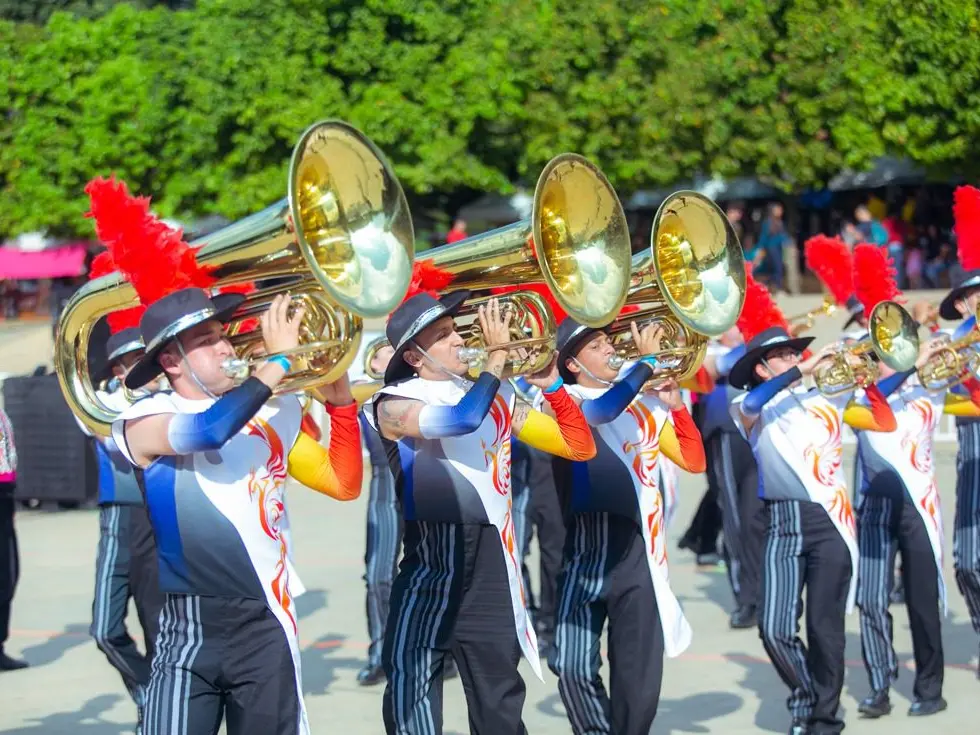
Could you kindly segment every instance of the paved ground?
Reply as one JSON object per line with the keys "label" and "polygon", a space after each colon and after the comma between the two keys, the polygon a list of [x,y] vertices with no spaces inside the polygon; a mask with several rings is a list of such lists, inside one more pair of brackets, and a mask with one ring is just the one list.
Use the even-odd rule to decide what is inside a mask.
{"label": "paved ground", "polygon": [[[119,680],[87,635],[98,524],[95,510],[56,513],[24,512],[17,516],[24,570],[14,605],[10,652],[30,660],[31,670],[1,675],[0,734],[116,735],[130,731],[132,710]],[[299,569],[310,591],[299,600],[306,696],[315,732],[372,735],[382,732],[380,721],[381,689],[361,689],[353,681],[366,651],[362,580],[365,501],[341,505],[295,487],[290,498]],[[730,596],[722,573],[696,569],[689,553],[672,553],[672,580],[695,630],[694,644],[680,659],[667,661],[661,708],[653,733],[777,733],[786,731],[785,690],[772,670],[754,631],[730,632],[725,625]],[[927,723],[952,734],[975,731],[976,700],[980,684],[975,678],[977,639],[971,629],[950,571],[951,611],[945,625],[947,664],[945,693],[951,708]],[[856,703],[868,690],[861,662],[856,613],[848,621],[848,676],[843,700],[850,733],[923,733],[926,726],[904,716],[911,690],[909,635],[905,611],[896,610],[896,639],[904,670],[895,690],[896,713],[886,721],[864,722],[856,716]],[[524,667],[529,689],[525,718],[530,733],[569,733],[553,675],[546,673],[542,684]],[[468,732],[459,681],[448,684],[446,696],[446,734]],[[702,478],[685,478],[674,538],[682,531],[701,494]],[[954,475],[951,445],[938,456],[947,517],[951,522]]]}

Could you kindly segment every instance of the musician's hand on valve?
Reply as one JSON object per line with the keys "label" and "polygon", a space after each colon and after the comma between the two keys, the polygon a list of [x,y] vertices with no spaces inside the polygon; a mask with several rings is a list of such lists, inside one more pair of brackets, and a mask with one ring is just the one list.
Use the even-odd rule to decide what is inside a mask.
{"label": "musician's hand on valve", "polygon": [[665,333],[661,324],[657,322],[653,322],[647,325],[641,330],[637,326],[635,321],[630,321],[630,327],[635,345],[640,356],[648,356],[656,354],[661,350],[661,346]]}
{"label": "musician's hand on valve", "polygon": [[557,364],[557,356],[554,356],[548,365],[544,369],[529,375],[525,376],[526,381],[534,386],[545,389],[555,383],[559,376]]}
{"label": "musician's hand on valve", "polygon": [[678,384],[674,379],[669,379],[658,385],[654,391],[655,395],[672,410],[678,410],[685,407]]}
{"label": "musician's hand on valve", "polygon": [[940,339],[933,339],[922,344],[918,358],[915,364],[916,369],[922,369],[928,363],[938,354],[947,349],[948,343]]}
{"label": "musician's hand on valve", "polygon": [[272,355],[297,348],[299,342],[299,330],[305,311],[304,307],[298,306],[290,316],[291,301],[288,294],[279,294],[273,300],[266,312],[260,318],[261,331],[267,355]]}
{"label": "musician's hand on valve", "polygon": [[809,359],[801,361],[798,366],[803,375],[812,375],[818,364],[833,356],[837,350],[837,346],[832,344],[825,346],[811,355]]}
{"label": "musician's hand on valve", "polygon": [[478,307],[478,319],[488,353],[491,353],[506,349],[506,345],[511,341],[510,332],[510,326],[512,315],[510,308],[502,307],[498,299],[492,299]]}
{"label": "musician's hand on valve", "polygon": [[311,390],[313,397],[324,404],[330,404],[336,406],[342,406],[349,405],[354,402],[349,380],[346,372],[334,382],[320,386]]}

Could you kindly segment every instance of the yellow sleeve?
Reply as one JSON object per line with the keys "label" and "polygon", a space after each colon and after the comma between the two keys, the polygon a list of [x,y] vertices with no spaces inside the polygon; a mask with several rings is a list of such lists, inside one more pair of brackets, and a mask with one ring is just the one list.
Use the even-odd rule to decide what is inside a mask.
{"label": "yellow sleeve", "polygon": [[363,459],[359,452],[355,455],[345,448],[338,453],[332,438],[330,452],[305,433],[301,431],[288,456],[288,470],[290,475],[299,482],[317,492],[339,500],[346,501],[356,499],[360,495],[363,473]]}
{"label": "yellow sleeve", "polygon": [[583,420],[564,427],[564,431],[555,419],[537,410],[530,410],[516,436],[520,441],[541,451],[575,461],[587,461],[595,456],[595,446],[591,431]]}
{"label": "yellow sleeve", "polygon": [[944,413],[955,416],[972,417],[980,417],[980,407],[969,398],[965,396],[947,391],[944,404]]}

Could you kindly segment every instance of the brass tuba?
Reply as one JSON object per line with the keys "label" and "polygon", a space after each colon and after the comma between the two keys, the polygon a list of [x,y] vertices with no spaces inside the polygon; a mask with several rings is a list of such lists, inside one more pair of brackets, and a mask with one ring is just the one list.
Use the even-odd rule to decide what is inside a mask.
{"label": "brass tuba", "polygon": [[[980,342],[980,330],[975,326],[970,332],[961,338],[953,340],[946,333],[937,338],[945,342],[943,348],[928,361],[918,372],[919,381],[928,391],[937,392],[954,387],[970,377],[980,377],[980,354],[975,346]],[[978,307],[976,316],[980,319],[980,307]]]}
{"label": "brass tuba", "polygon": [[[259,288],[247,298],[228,330],[239,357],[247,363],[263,348],[260,332],[237,333],[243,321],[263,313],[276,294],[287,292],[306,307],[299,349],[293,353],[294,367],[277,388],[277,393],[292,393],[333,381],[346,372],[359,347],[363,319],[385,316],[400,303],[410,283],[414,246],[413,225],[404,192],[380,150],[359,131],[343,121],[323,121],[305,130],[294,149],[288,171],[286,199],[189,244],[198,248],[197,261],[215,268],[216,288],[255,280]],[[71,410],[95,433],[106,436],[116,415],[97,399],[85,363],[91,329],[107,313],[139,305],[135,290],[117,273],[88,282],[69,301],[59,321],[54,363],[61,387]]]}
{"label": "brass tuba", "polygon": [[791,327],[791,333],[795,335],[812,329],[817,318],[821,316],[829,316],[834,314],[838,308],[834,299],[831,295],[827,295],[819,306],[804,313],[798,314],[787,318],[787,322]]}
{"label": "brass tuba", "polygon": [[384,335],[377,337],[367,344],[364,351],[363,364],[364,378],[351,382],[351,391],[358,405],[362,405],[382,388],[384,375],[374,370],[371,366],[373,359],[382,348],[391,345]]}
{"label": "brass tuba", "polygon": [[737,235],[723,211],[707,197],[692,191],[679,191],[669,196],[661,205],[653,221],[650,247],[632,257],[632,279],[626,303],[639,309],[614,322],[609,331],[620,358],[626,360],[641,357],[633,341],[629,321],[635,321],[641,328],[652,322],[658,322],[665,332],[661,350],[656,356],[659,362],[658,377],[681,381],[693,376],[704,360],[709,337],[719,336],[735,325],[744,303],[746,284],[744,257]]}
{"label": "brass tuba", "polygon": [[[614,189],[596,166],[582,156],[565,153],[554,158],[544,167],[536,185],[530,218],[434,250],[431,257],[437,267],[455,276],[446,291],[461,289],[480,291],[498,287],[524,286],[543,283],[570,317],[589,326],[604,327],[618,314],[624,303],[629,283],[630,241],[626,216]],[[554,355],[557,326],[551,308],[537,292],[526,290],[491,296],[477,296],[467,301],[456,317],[456,328],[466,344],[461,358],[476,372],[487,354],[477,318],[477,306],[495,297],[512,310],[510,353],[504,377],[533,373],[546,367]]]}
{"label": "brass tuba", "polygon": [[896,371],[902,372],[913,368],[919,355],[919,342],[916,323],[905,309],[896,302],[886,300],[877,304],[872,311],[868,322],[869,339],[850,347],[842,347],[832,356],[817,366],[813,376],[818,390],[825,396],[833,397],[876,382],[879,375],[878,368],[869,354],[874,351],[881,361]]}

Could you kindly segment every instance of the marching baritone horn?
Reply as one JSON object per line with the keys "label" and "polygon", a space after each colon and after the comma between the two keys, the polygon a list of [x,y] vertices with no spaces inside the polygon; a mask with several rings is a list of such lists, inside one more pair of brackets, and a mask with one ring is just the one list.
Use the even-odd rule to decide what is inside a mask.
{"label": "marching baritone horn", "polygon": [[[980,354],[975,346],[980,342],[980,333],[976,325],[967,335],[955,340],[944,334],[938,338],[946,342],[942,349],[929,360],[918,372],[918,377],[923,387],[932,392],[938,392],[954,387],[970,377],[980,378]],[[980,307],[978,307],[976,315],[980,323]]]}
{"label": "marching baritone horn", "polygon": [[868,323],[869,339],[847,348],[841,348],[824,362],[818,364],[813,377],[819,391],[825,396],[833,397],[876,382],[879,375],[878,367],[870,357],[872,351],[887,365],[897,372],[904,372],[914,367],[919,353],[919,342],[916,323],[905,309],[896,302],[886,300],[877,304],[872,311]]}
{"label": "marching baritone horn", "polygon": [[833,315],[837,310],[837,306],[832,296],[828,294],[819,306],[804,313],[792,316],[787,318],[787,322],[791,327],[790,331],[794,334],[800,334],[813,328],[817,317]]}
{"label": "marching baritone horn", "polygon": [[[277,294],[288,292],[305,307],[299,348],[290,352],[294,366],[277,387],[276,394],[301,391],[334,381],[345,372],[359,349],[363,318],[384,317],[400,303],[409,286],[414,252],[413,224],[404,193],[383,153],[363,134],[343,121],[323,121],[305,130],[294,148],[288,171],[286,199],[192,243],[199,263],[214,268],[215,288],[254,281],[261,287],[249,295],[227,330],[240,361],[227,370],[246,372],[264,358],[255,358],[263,346],[260,330],[238,334],[240,324],[264,312]],[[54,365],[69,408],[95,433],[106,436],[117,414],[97,399],[84,363],[91,331],[98,319],[111,312],[139,305],[135,290],[117,273],[88,282],[70,299],[59,321]],[[261,282],[273,279],[278,283],[263,288]]]}
{"label": "marching baritone horn", "polygon": [[633,341],[629,323],[634,320],[640,328],[658,322],[665,332],[661,351],[654,356],[658,359],[658,379],[686,380],[696,373],[706,354],[708,338],[719,336],[735,325],[744,303],[746,286],[744,257],[736,232],[722,210],[706,196],[690,191],[680,191],[672,194],[662,203],[653,221],[650,247],[632,257],[632,277],[626,304],[639,307],[637,311],[625,315],[610,327],[609,332],[620,359],[627,360],[641,358]]}
{"label": "marching baritone horn", "polygon": [[[626,217],[615,191],[598,168],[580,155],[567,153],[551,159],[538,178],[530,218],[434,250],[431,257],[434,265],[454,277],[443,293],[456,290],[486,291],[498,287],[521,287],[543,283],[569,316],[582,324],[599,328],[611,323],[625,303],[630,277],[630,239]],[[471,366],[471,375],[478,372],[488,353],[478,322],[478,306],[496,297],[512,314],[509,354],[503,378],[532,373],[545,369],[554,356],[557,328],[554,315],[546,300],[533,290],[518,290],[498,295],[480,296],[467,300],[455,318],[456,328],[466,344],[459,358]]]}

